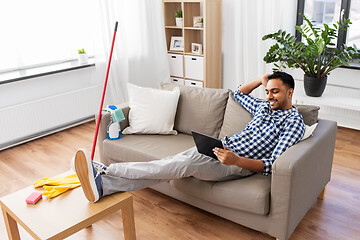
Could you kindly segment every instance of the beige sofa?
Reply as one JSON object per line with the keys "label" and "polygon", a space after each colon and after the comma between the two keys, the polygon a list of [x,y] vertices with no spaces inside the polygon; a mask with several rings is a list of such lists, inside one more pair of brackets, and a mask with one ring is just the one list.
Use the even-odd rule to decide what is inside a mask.
{"label": "beige sofa", "polygon": [[[319,119],[317,127],[310,138],[300,142],[290,148],[275,161],[272,171],[272,175],[268,176],[257,174],[247,178],[223,182],[212,182],[199,180],[191,177],[159,184],[151,187],[155,190],[182,201],[250,228],[263,232],[280,239],[288,239],[298,224],[314,203],[330,179],[337,127],[336,122]],[[210,89],[181,86],[179,100],[174,127],[179,133],[175,135],[122,135],[121,140],[111,141],[106,139],[106,127],[110,120],[109,113],[103,115],[101,121],[98,142],[102,162],[107,165],[118,162],[127,161],[149,161],[170,156],[195,146],[190,131],[195,130],[219,138],[229,136],[244,129],[247,122],[251,120],[252,116],[236,102],[229,90]],[[306,124],[311,125],[317,121],[317,114],[318,108],[309,106],[297,106]],[[160,87],[168,90],[172,89],[175,85],[167,83]],[[127,118],[130,109],[126,106],[121,106]],[[129,125],[126,119],[121,124],[121,130]]]}

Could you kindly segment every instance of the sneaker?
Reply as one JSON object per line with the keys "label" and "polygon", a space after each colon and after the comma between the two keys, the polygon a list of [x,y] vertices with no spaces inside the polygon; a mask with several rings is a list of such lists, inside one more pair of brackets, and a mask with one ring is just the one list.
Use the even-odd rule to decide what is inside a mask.
{"label": "sneaker", "polygon": [[98,162],[94,162],[93,160],[93,165],[96,170],[101,174],[103,174],[107,175],[109,172],[108,167],[102,163]]}
{"label": "sneaker", "polygon": [[[102,197],[103,193],[102,188],[102,184],[100,171],[96,169],[100,167],[95,167],[94,163],[91,159],[86,149],[80,149],[75,153],[74,166],[75,170],[78,177],[80,181],[82,188],[87,199],[91,202],[96,202]],[[101,165],[103,164],[98,164]]]}
{"label": "sneaker", "polygon": [[[107,166],[102,163],[93,161],[94,168],[99,172],[101,173],[99,174],[105,174],[105,175],[109,174],[109,171]],[[75,172],[75,155],[72,159],[71,164],[71,170]]]}

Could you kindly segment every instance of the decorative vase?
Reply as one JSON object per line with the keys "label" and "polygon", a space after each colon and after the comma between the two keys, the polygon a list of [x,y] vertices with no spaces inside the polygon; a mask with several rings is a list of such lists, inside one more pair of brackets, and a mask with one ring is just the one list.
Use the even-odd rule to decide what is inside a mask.
{"label": "decorative vase", "polygon": [[81,64],[87,64],[88,62],[88,57],[87,53],[81,53],[83,54],[78,54],[78,63]]}
{"label": "decorative vase", "polygon": [[304,89],[307,96],[316,97],[320,97],[323,93],[325,89],[327,81],[327,76],[321,77],[323,78],[318,78],[310,77],[305,74],[304,77]]}
{"label": "decorative vase", "polygon": [[176,26],[178,27],[182,27],[183,23],[183,18],[176,18]]}

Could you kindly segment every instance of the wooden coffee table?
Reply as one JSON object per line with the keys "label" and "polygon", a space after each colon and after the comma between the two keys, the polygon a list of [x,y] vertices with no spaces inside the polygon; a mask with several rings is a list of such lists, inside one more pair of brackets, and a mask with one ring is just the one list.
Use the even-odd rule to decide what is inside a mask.
{"label": "wooden coffee table", "polygon": [[133,208],[133,200],[132,195],[126,192],[111,195],[101,198],[97,203],[89,203],[82,191],[81,187],[68,191],[53,199],[48,199],[44,197],[35,205],[30,205],[25,202],[26,197],[35,191],[38,191],[32,186],[0,198],[0,202],[8,235],[10,240],[15,240],[20,239],[17,223],[21,225],[34,239],[63,239],[91,225],[104,217],[113,213],[118,210],[122,209],[122,214],[124,234],[126,240],[131,240],[136,239],[135,230]]}

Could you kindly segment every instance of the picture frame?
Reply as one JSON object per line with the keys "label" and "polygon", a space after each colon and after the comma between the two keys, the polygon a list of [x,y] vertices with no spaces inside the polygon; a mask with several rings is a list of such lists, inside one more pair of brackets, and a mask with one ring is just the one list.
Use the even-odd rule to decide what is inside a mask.
{"label": "picture frame", "polygon": [[177,51],[183,51],[184,49],[184,41],[183,37],[175,36],[173,36],[171,37],[170,50]]}
{"label": "picture frame", "polygon": [[202,54],[202,44],[194,43],[191,44],[192,53],[198,54]]}
{"label": "picture frame", "polygon": [[204,27],[203,26],[203,22],[201,20],[204,18],[201,16],[194,16],[193,19],[193,27],[200,28]]}

